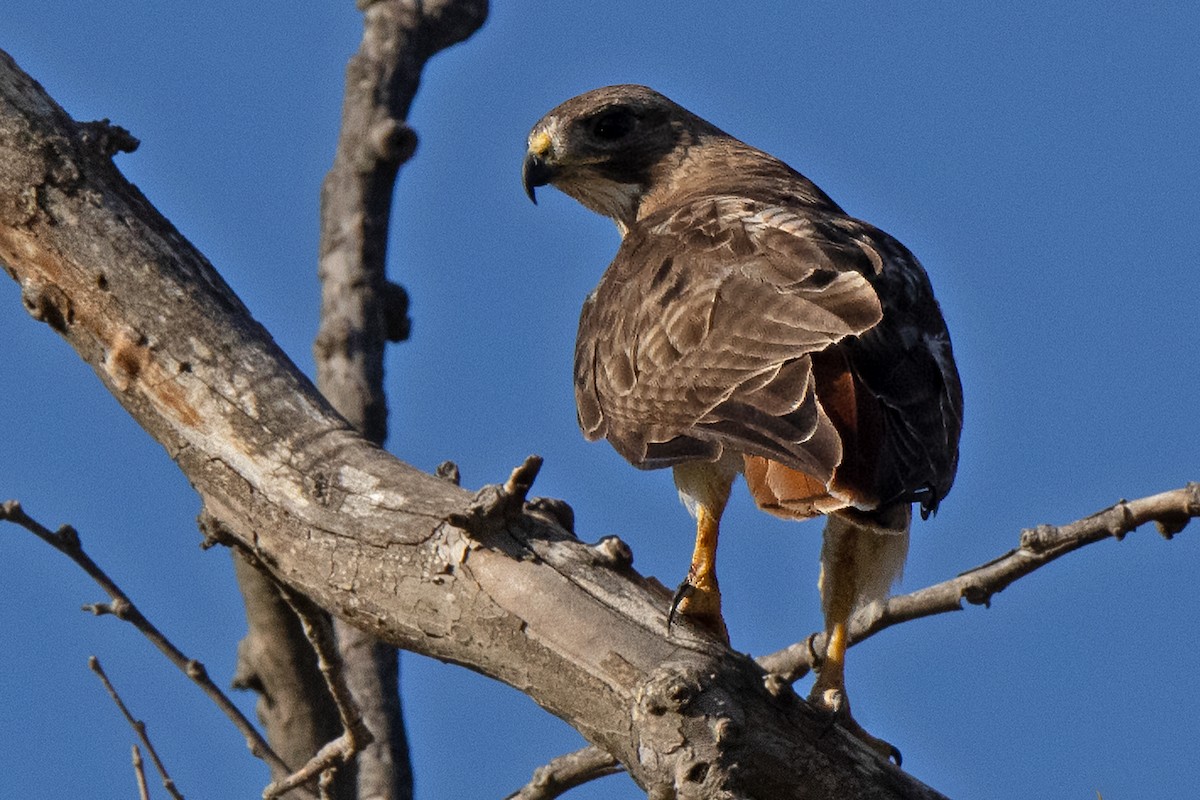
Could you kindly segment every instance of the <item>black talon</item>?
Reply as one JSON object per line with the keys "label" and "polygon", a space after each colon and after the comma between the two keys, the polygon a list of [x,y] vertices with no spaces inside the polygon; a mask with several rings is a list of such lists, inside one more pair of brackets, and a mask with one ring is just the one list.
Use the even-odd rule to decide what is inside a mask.
{"label": "black talon", "polygon": [[805,641],[810,657],[810,661],[813,670],[819,671],[825,657],[824,653],[817,650],[815,643],[818,634],[814,632],[807,637]]}
{"label": "black talon", "polygon": [[672,623],[678,612],[678,608],[682,601],[691,595],[695,589],[686,579],[677,588],[670,607],[667,623],[668,635],[671,629]]}

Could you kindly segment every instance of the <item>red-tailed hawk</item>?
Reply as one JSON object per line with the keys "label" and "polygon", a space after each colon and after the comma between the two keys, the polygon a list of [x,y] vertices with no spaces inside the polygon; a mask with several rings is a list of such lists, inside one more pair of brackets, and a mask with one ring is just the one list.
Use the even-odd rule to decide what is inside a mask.
{"label": "red-tailed hawk", "polygon": [[604,438],[637,468],[672,467],[681,498],[697,519],[696,553],[672,610],[696,620],[727,642],[715,570],[718,525],[734,479],[741,472],[758,507],[778,516],[799,519],[826,514],[820,589],[829,643],[810,700],[841,715],[849,728],[886,755],[899,753],[853,723],[844,689],[845,626],[855,609],[886,596],[904,564],[913,502],[928,516],[951,488],[957,465],[963,399],[947,330],[924,269],[904,246],[881,230],[849,216],[816,185],[778,159],[745,144],[645,86],[619,85],[583,93],[552,110],[531,129],[522,173],[527,194],[548,183],[616,223],[623,237],[617,254],[582,309],[573,370],[579,423],[588,440]]}

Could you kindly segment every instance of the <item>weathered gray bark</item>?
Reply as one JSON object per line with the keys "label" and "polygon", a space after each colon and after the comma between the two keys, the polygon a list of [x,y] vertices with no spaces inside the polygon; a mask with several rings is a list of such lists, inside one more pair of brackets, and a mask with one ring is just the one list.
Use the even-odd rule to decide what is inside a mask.
{"label": "weathered gray bark", "polygon": [[[417,138],[405,122],[426,61],[436,53],[472,35],[482,24],[488,12],[486,0],[445,0],[427,3],[414,0],[380,0],[365,7],[362,45],[347,67],[341,130],[334,163],[322,186],[320,275],[322,286],[321,326],[314,346],[318,387],[339,413],[374,443],[382,445],[388,436],[383,361],[385,342],[407,338],[409,323],[405,290],[386,279],[386,248],[394,184],[399,167],[413,154]],[[347,679],[373,740],[357,758],[358,796],[363,800],[410,800],[413,795],[413,776],[399,694],[400,666],[396,648],[335,617],[334,622]]]}
{"label": "weathered gray bark", "polygon": [[[404,123],[426,61],[436,53],[464,39],[480,27],[487,14],[487,0],[379,0],[360,4],[364,13],[363,40],[347,68],[341,131],[334,163],[322,187],[320,273],[322,285],[321,323],[315,346],[318,388],[340,414],[373,443],[382,445],[387,436],[387,408],[383,385],[383,359],[386,342],[407,334],[406,297],[402,289],[386,280],[385,256],[393,186],[399,167],[413,152],[416,136]],[[340,732],[338,713],[317,669],[312,651],[289,607],[279,598],[272,582],[234,554],[239,586],[247,600],[248,633],[238,654],[242,684],[260,690],[259,715],[276,750],[287,754],[288,763],[301,764]],[[412,772],[399,695],[399,663],[397,650],[335,617],[343,673],[373,739],[352,764],[340,770],[331,794],[338,799],[407,800],[413,796]]]}
{"label": "weathered gray bark", "polygon": [[761,667],[680,624],[667,636],[663,590],[599,548],[583,545],[549,518],[524,510],[494,491],[475,501],[468,492],[401,463],[354,432],[281,352],[212,268],[109,162],[123,137],[102,124],[77,125],[5,55],[0,58],[0,262],[21,287],[24,307],[66,339],[142,427],[166,448],[216,518],[230,530],[230,545],[250,551],[280,579],[334,614],[395,645],[464,665],[515,686],[619,759],[652,798],[933,798],[938,794],[880,759],[810,709],[787,685],[765,680]]}

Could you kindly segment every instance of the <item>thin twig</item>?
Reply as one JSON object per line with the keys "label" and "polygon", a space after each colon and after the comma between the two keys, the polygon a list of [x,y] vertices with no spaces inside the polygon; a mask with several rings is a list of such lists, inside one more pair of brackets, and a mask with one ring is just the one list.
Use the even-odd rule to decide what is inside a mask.
{"label": "thin twig", "polygon": [[[1142,525],[1155,521],[1161,534],[1168,539],[1183,529],[1190,520],[1200,515],[1200,483],[1192,482],[1181,488],[1132,501],[1123,500],[1106,509],[1074,522],[1060,526],[1043,525],[1022,531],[1018,547],[955,578],[861,609],[851,621],[849,636],[851,644],[860,642],[885,629],[907,621],[963,609],[962,601],[988,606],[993,596],[1024,576],[1060,557],[1092,543],[1112,538],[1119,540]],[[762,667],[782,680],[794,682],[813,669],[814,655],[826,651],[825,633],[814,633],[806,639],[756,660]]]}
{"label": "thin twig", "polygon": [[278,797],[320,775],[323,792],[332,781],[332,773],[340,766],[350,762],[374,737],[364,722],[352,692],[347,683],[340,654],[329,619],[306,598],[296,594],[280,583],[281,595],[297,614],[318,658],[318,665],[337,708],[343,727],[343,734],[325,745],[304,765],[287,777],[269,784],[263,791],[264,800]]}
{"label": "thin twig", "polygon": [[[268,764],[273,774],[288,775],[293,771],[274,752],[252,724],[212,680],[201,662],[187,657],[141,613],[129,598],[115,583],[83,550],[78,533],[72,526],[66,525],[53,532],[27,515],[17,500],[10,500],[0,504],[0,520],[7,520],[22,527],[67,556],[89,575],[112,599],[112,603],[87,605],[83,608],[97,615],[111,614],[133,625],[165,655],[169,661],[191,678],[233,723],[245,738],[250,752]],[[297,796],[312,800],[316,796],[307,790],[298,790]]]}
{"label": "thin twig", "polygon": [[560,756],[535,770],[529,783],[516,792],[507,796],[504,800],[553,800],[573,788],[595,779],[620,772],[623,768],[610,753],[590,745],[577,751]]}
{"label": "thin twig", "polygon": [[336,770],[328,770],[320,775],[318,779],[318,791],[320,800],[334,800],[335,796],[335,778],[338,776]]}
{"label": "thin twig", "polygon": [[[103,669],[97,657],[93,655],[88,658],[89,668],[98,676],[108,693],[143,745],[161,777],[164,787],[171,796],[177,800],[184,800],[150,741],[145,722],[134,717],[129,710]],[[140,755],[134,746],[134,764],[140,773]],[[144,774],[138,782],[144,787]]]}
{"label": "thin twig", "polygon": [[144,762],[139,748],[137,744],[132,744],[132,762],[138,787],[139,796],[139,800],[149,800],[149,794],[148,785],[144,769]]}

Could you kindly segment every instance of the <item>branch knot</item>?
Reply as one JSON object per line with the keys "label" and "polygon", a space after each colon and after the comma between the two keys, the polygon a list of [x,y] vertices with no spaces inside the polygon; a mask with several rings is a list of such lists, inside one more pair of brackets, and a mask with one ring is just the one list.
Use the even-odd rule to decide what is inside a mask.
{"label": "branch knot", "polygon": [[418,143],[418,137],[415,131],[403,120],[390,117],[386,117],[375,122],[369,129],[367,140],[370,145],[374,159],[389,165],[399,165],[408,161],[415,153]]}
{"label": "branch knot", "polygon": [[1185,495],[1184,506],[1180,513],[1172,514],[1164,514],[1155,520],[1157,530],[1165,539],[1169,540],[1184,529],[1192,518],[1200,515],[1200,482],[1189,482],[1183,488]]}
{"label": "branch knot", "polygon": [[79,139],[84,146],[97,152],[106,158],[111,158],[119,152],[133,153],[139,146],[141,141],[122,126],[113,124],[108,118],[79,124]]}
{"label": "branch knot", "polygon": [[605,565],[615,570],[622,570],[631,568],[633,563],[633,553],[630,545],[615,534],[603,537],[591,547],[595,556],[596,563]]}
{"label": "branch knot", "polygon": [[990,608],[990,599],[994,592],[986,587],[975,583],[968,583],[962,588],[961,597],[970,603],[976,605],[982,605],[986,608]]}
{"label": "branch knot", "polygon": [[524,511],[526,497],[543,463],[542,457],[530,454],[524,462],[513,470],[504,485],[488,484],[478,491],[472,501],[463,512],[452,512],[445,517],[446,522],[461,529],[478,533],[490,523],[506,523],[520,517]]}
{"label": "branch knot", "polygon": [[659,669],[644,683],[639,692],[638,704],[647,713],[653,716],[662,716],[670,712],[679,712],[690,706],[703,690],[701,677],[696,671],[669,664]]}
{"label": "branch knot", "polygon": [[1050,549],[1060,536],[1057,526],[1046,524],[1041,524],[1031,528],[1022,530],[1020,536],[1020,548],[1035,553],[1041,553]]}

